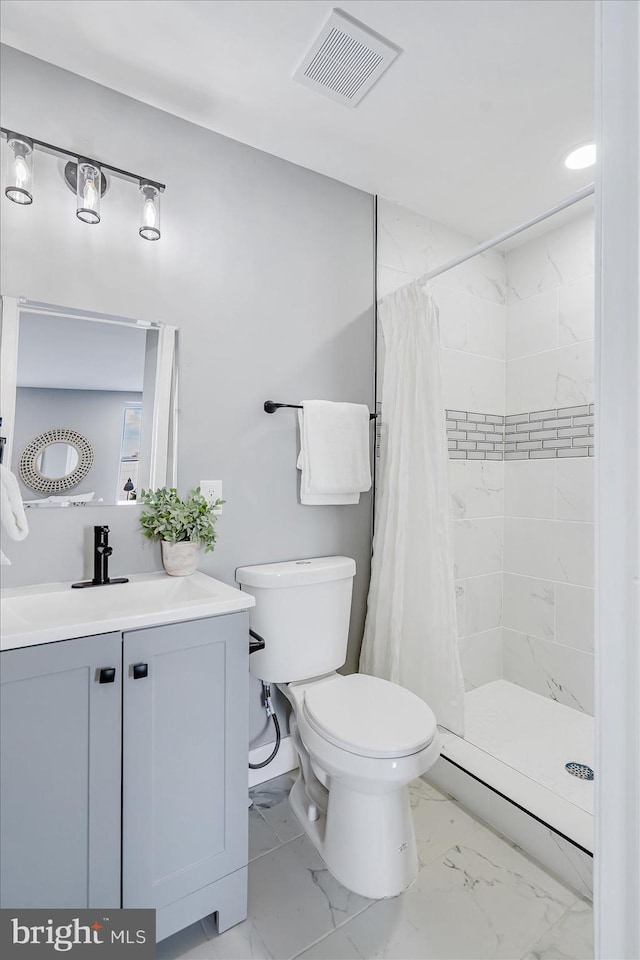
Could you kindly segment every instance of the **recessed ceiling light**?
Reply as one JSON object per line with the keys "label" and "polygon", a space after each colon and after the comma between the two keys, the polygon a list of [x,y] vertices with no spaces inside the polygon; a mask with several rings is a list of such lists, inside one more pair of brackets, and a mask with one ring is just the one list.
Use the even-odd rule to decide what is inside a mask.
{"label": "recessed ceiling light", "polygon": [[593,142],[579,147],[571,152],[565,159],[565,166],[572,170],[579,170],[584,169],[595,164],[596,160],[596,146]]}

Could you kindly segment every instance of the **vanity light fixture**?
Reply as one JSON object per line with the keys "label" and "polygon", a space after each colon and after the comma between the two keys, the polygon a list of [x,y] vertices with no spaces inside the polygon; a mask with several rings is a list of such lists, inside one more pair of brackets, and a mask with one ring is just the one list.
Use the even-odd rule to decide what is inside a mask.
{"label": "vanity light fixture", "polygon": [[5,195],[13,202],[27,206],[33,202],[32,188],[33,174],[33,142],[27,137],[18,135],[10,131],[6,131],[8,145]]}
{"label": "vanity light fixture", "polygon": [[596,163],[596,147],[595,143],[587,143],[575,149],[569,153],[565,160],[565,165],[568,169],[577,170],[588,168]]}
{"label": "vanity light fixture", "polygon": [[161,235],[160,228],[160,192],[158,188],[155,184],[145,181],[140,181],[140,191],[142,203],[141,216],[141,225],[139,229],[139,235],[146,240],[159,240]]}
{"label": "vanity light fixture", "polygon": [[64,170],[64,179],[77,198],[76,215],[82,221],[89,224],[100,223],[100,201],[106,191],[108,183],[105,174],[136,184],[142,198],[142,210],[139,234],[143,239],[154,240],[160,239],[160,195],[165,189],[165,185],[133,173],[39,140],[16,134],[5,128],[0,128],[2,134],[7,140],[8,145],[5,195],[18,204],[32,204],[33,156],[35,150],[68,160]]}
{"label": "vanity light fixture", "polygon": [[77,164],[76,185],[77,205],[76,216],[85,223],[96,224],[100,222],[101,179],[102,175],[100,168],[90,161],[79,159]]}

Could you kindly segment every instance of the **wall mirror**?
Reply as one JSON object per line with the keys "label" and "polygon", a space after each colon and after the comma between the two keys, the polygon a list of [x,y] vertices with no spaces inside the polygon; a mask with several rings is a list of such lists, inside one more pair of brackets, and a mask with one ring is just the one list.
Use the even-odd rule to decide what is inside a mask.
{"label": "wall mirror", "polygon": [[3,462],[17,476],[25,505],[31,508],[135,503],[141,489],[176,484],[177,399],[176,328],[165,324],[131,319],[3,296],[0,356],[0,412],[5,440]]}

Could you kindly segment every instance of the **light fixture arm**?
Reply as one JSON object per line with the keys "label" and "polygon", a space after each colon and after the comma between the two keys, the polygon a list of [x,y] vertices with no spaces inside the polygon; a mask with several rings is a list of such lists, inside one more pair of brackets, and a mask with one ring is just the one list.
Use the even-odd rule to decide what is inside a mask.
{"label": "light fixture arm", "polygon": [[[152,185],[161,193],[165,191],[165,185],[150,178],[133,173],[95,159],[87,157],[84,153],[70,151],[64,148],[44,142],[32,137],[21,137],[32,143],[33,147],[47,154],[63,158],[69,158],[77,163],[79,158],[84,162],[89,162],[102,171],[106,171],[119,178],[134,183],[139,186],[141,182]],[[1,126],[0,130],[3,137],[7,139],[17,132]]]}

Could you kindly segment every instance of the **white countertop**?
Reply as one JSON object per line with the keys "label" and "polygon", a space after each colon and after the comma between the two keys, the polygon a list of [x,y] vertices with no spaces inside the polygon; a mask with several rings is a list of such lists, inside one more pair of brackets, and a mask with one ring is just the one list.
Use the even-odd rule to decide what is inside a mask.
{"label": "white countertop", "polygon": [[32,585],[19,588],[7,588],[0,591],[0,651],[115,631],[122,631],[163,624],[226,614],[247,610],[255,605],[254,597],[198,571],[187,577],[171,577],[162,572],[130,576],[128,583],[71,590],[71,582]]}

